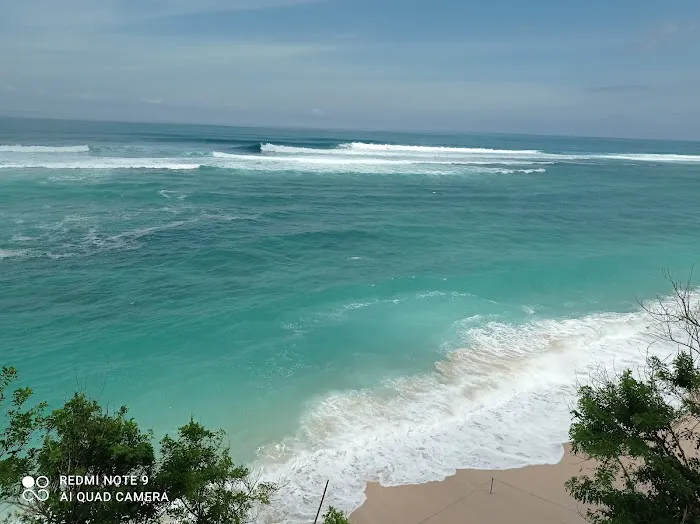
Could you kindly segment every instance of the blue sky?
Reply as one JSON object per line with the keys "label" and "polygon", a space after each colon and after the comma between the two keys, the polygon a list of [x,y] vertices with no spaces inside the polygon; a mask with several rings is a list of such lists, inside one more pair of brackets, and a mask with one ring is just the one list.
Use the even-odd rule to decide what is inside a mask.
{"label": "blue sky", "polygon": [[700,139],[700,2],[688,0],[586,1],[358,0],[0,0],[0,113],[56,117],[341,128],[508,132]]}

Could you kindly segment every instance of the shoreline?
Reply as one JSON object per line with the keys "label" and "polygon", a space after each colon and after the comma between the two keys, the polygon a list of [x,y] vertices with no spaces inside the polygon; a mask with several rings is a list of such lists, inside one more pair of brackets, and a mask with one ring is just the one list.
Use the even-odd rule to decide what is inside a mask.
{"label": "shoreline", "polygon": [[556,464],[532,465],[514,469],[492,470],[462,469],[446,479],[422,484],[385,487],[375,482],[368,483],[365,491],[366,501],[349,515],[352,524],[456,524],[470,523],[511,524],[515,522],[536,522],[540,524],[582,524],[587,522],[581,515],[585,509],[580,503],[569,496],[564,487],[566,480],[592,468],[592,462],[572,454],[570,444],[566,442],[562,459]]}

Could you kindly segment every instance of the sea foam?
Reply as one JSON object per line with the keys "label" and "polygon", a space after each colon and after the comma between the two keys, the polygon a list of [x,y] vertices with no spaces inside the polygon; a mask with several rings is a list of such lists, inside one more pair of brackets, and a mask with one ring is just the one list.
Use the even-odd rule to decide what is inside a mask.
{"label": "sea foam", "polygon": [[275,171],[293,171],[329,173],[404,174],[435,174],[433,175],[480,173],[510,174],[517,172],[544,172],[543,168],[524,170],[514,170],[495,167],[496,165],[527,166],[540,163],[510,159],[475,159],[442,157],[441,158],[400,156],[321,154],[321,151],[338,151],[336,150],[315,150],[314,154],[293,153],[288,149],[286,154],[266,155],[258,156],[214,151],[211,156],[217,160],[212,166],[229,169]]}
{"label": "sea foam", "polygon": [[487,155],[495,157],[515,157],[541,155],[542,152],[535,150],[506,150],[482,148],[413,146],[406,145],[373,144],[356,142],[340,144],[333,148],[314,148],[279,145],[268,143],[261,144],[260,149],[263,153],[316,155],[327,156],[380,156],[385,157],[389,156],[414,157],[428,157],[437,158],[442,157],[449,158],[459,156],[483,156]]}
{"label": "sea foam", "polygon": [[378,144],[354,142],[338,145],[339,149],[365,152],[399,152],[436,154],[447,153],[474,154],[521,155],[531,155],[540,154],[541,152],[537,150],[507,150],[484,148],[452,147],[440,146],[425,146],[403,145]]}
{"label": "sea foam", "polygon": [[[97,147],[93,152],[88,145],[64,146],[14,145],[0,145],[0,169],[104,170],[127,169],[192,170],[204,167],[246,172],[264,172],[387,174],[459,175],[468,174],[536,174],[546,172],[545,165],[587,162],[700,163],[700,155],[653,153],[555,153],[532,149],[519,150],[446,146],[383,144],[348,142],[327,148],[294,146],[269,143],[260,144],[259,153],[213,151],[209,153],[193,152],[156,151],[154,156],[147,155],[150,149],[136,149],[132,146],[122,146],[124,156],[120,156],[118,147]],[[94,154],[87,156],[81,154],[90,151]],[[147,154],[143,156],[134,156],[140,152]],[[109,157],[100,155],[109,151]]]}
{"label": "sea foam", "polygon": [[[267,479],[284,481],[278,503],[265,514],[265,522],[304,522],[311,518],[326,480],[330,479],[328,502],[349,512],[363,503],[366,481],[377,481],[386,486],[441,480],[459,468],[501,469],[541,463],[556,463],[564,453],[560,444],[568,440],[569,412],[575,400],[576,385],[604,370],[616,371],[641,365],[652,339],[648,331],[650,319],[644,311],[629,313],[603,313],[562,320],[537,320],[521,325],[492,321],[479,326],[470,321],[457,323],[463,328],[464,348],[451,353],[437,363],[431,373],[389,381],[375,389],[335,392],[311,404],[301,420],[298,434],[260,450],[258,464]],[[666,357],[674,348],[659,343],[650,347],[650,353]]]}
{"label": "sea foam", "polygon": [[681,163],[693,163],[700,162],[700,155],[652,153],[637,154],[633,153],[554,153],[531,149],[521,150],[513,150],[481,148],[412,145],[378,144],[357,142],[339,144],[334,148],[330,149],[299,147],[262,143],[261,152],[280,155],[285,154],[330,156],[369,156],[411,158],[431,158],[435,161],[448,161],[452,159],[466,163],[539,163],[552,163],[584,160],[589,161],[602,160],[606,161],[619,160],[638,162]]}
{"label": "sea foam", "polygon": [[580,158],[593,158],[615,160],[623,160],[645,162],[664,162],[687,163],[695,163],[700,162],[700,155],[665,154],[631,154],[622,153],[618,154],[588,155]]}
{"label": "sea foam", "polygon": [[191,170],[200,168],[200,163],[188,162],[183,159],[173,158],[169,159],[159,158],[120,158],[97,157],[88,159],[63,161],[48,159],[27,160],[20,162],[0,162],[0,169],[42,169],[65,170],[77,170],[81,169],[92,170],[121,169],[152,169],[175,170]]}
{"label": "sea foam", "polygon": [[0,145],[0,152],[19,153],[74,153],[89,152],[90,150],[89,145],[61,146],[52,146],[30,145]]}
{"label": "sea foam", "polygon": [[0,249],[0,261],[4,259],[17,258],[22,257],[27,254],[27,250],[12,250]]}

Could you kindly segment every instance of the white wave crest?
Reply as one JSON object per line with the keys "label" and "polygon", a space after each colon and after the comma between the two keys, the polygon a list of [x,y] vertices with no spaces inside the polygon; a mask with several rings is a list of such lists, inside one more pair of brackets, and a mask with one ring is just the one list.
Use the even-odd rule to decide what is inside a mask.
{"label": "white wave crest", "polygon": [[100,170],[131,169],[190,170],[206,167],[242,171],[336,173],[379,174],[419,174],[436,175],[459,174],[509,174],[517,171],[488,166],[491,162],[475,162],[465,163],[448,160],[426,160],[406,158],[394,158],[363,156],[356,157],[303,155],[287,156],[267,156],[229,153],[214,151],[209,158],[200,158],[196,159],[182,158],[84,157],[63,157],[59,160],[51,156],[24,158],[20,161],[0,157],[0,169]]}
{"label": "white wave crest", "polygon": [[251,171],[311,173],[397,174],[451,175],[478,174],[529,174],[546,172],[544,165],[575,162],[609,162],[620,161],[646,163],[700,163],[700,155],[668,154],[649,153],[645,154],[610,153],[582,154],[548,153],[533,149],[517,150],[459,147],[378,144],[351,142],[327,149],[268,144],[261,144],[261,153],[231,153],[214,151],[205,156],[194,156],[184,152],[181,157],[169,150],[168,157],[119,156],[111,150],[113,156],[82,155],[91,149],[87,146],[0,146],[0,169],[108,170],[113,169],[140,169],[193,170],[203,167],[217,168],[247,172]]}
{"label": "white wave crest", "polygon": [[354,143],[342,144],[338,146],[341,149],[357,151],[380,152],[407,152],[437,154],[446,153],[475,154],[512,155],[531,155],[542,154],[537,150],[506,150],[483,148],[451,147],[439,146],[389,145],[391,144],[373,144],[369,143],[353,142]]}
{"label": "white wave crest", "polygon": [[326,157],[343,157],[350,158],[355,157],[372,158],[401,158],[411,162],[456,163],[460,162],[477,164],[504,163],[530,164],[535,162],[523,158],[529,156],[533,157],[544,153],[534,150],[507,150],[476,148],[413,146],[355,143],[341,144],[334,148],[313,148],[289,146],[266,143],[261,145],[261,152],[278,155],[287,154]]}
{"label": "white wave crest", "polygon": [[642,154],[624,153],[591,153],[583,154],[549,153],[538,150],[509,150],[481,148],[400,145],[376,144],[354,142],[337,146],[339,150],[352,151],[364,153],[413,153],[437,155],[452,154],[485,157],[521,157],[531,160],[548,160],[555,161],[578,160],[622,160],[644,162],[667,162],[690,163],[700,162],[700,155],[646,153]]}
{"label": "white wave crest", "polygon": [[8,250],[0,249],[0,260],[14,258],[18,258],[22,257],[27,254],[28,250]]}
{"label": "white wave crest", "polygon": [[536,169],[499,169],[495,171],[502,174],[507,174],[522,173],[526,174],[539,173],[543,173],[547,170],[543,168],[538,168]]}
{"label": "white wave crest", "polygon": [[[260,450],[258,465],[266,478],[286,482],[277,505],[265,514],[264,522],[308,522],[326,479],[334,486],[328,495],[328,504],[350,511],[363,503],[366,481],[378,481],[384,485],[411,484],[443,479],[459,468],[507,468],[539,463],[555,463],[562,457],[562,443],[566,441],[577,380],[584,381],[602,369],[619,371],[642,364],[651,339],[648,331],[649,317],[642,311],[628,314],[604,313],[569,320],[541,320],[518,326],[494,321],[475,328],[473,322],[459,322],[464,329],[464,349],[450,353],[431,373],[390,381],[375,389],[336,392],[312,404],[301,420],[298,434]],[[674,351],[670,346],[654,345],[649,351],[664,357]]]}
{"label": "white wave crest", "polygon": [[0,145],[0,152],[19,153],[74,153],[89,152],[90,150],[89,145],[61,146],[52,146],[30,145]]}
{"label": "white wave crest", "polygon": [[0,162],[0,169],[25,169],[86,170],[127,169],[152,169],[175,170],[191,170],[200,168],[200,163],[186,162],[182,159],[136,158],[111,158],[106,157],[81,160],[58,161],[46,159],[39,159],[35,161],[13,162]]}
{"label": "white wave crest", "polygon": [[436,154],[456,153],[463,154],[470,154],[523,155],[530,155],[542,153],[537,150],[505,150],[485,148],[452,147],[440,146],[423,146],[401,145],[377,144],[354,142],[341,144],[334,148],[312,148],[280,145],[269,143],[261,143],[261,151],[270,153],[315,154],[327,154],[376,153],[388,153],[392,152],[407,153]]}
{"label": "white wave crest", "polygon": [[700,162],[700,155],[668,154],[634,154],[620,153],[618,154],[586,155],[585,158],[589,158],[615,160],[623,160],[643,162],[676,163],[696,163]]}
{"label": "white wave crest", "polygon": [[518,171],[493,167],[494,164],[527,165],[534,163],[506,160],[485,161],[458,159],[441,159],[379,156],[315,155],[308,154],[261,156],[229,153],[214,151],[211,156],[219,161],[212,166],[231,169],[274,171],[287,171],[333,173],[400,174],[422,174],[437,175],[479,173],[509,174]]}
{"label": "white wave crest", "polygon": [[321,153],[332,153],[334,149],[319,149],[300,147],[277,145],[269,143],[261,144],[261,152],[280,153],[302,153],[311,153],[316,154]]}
{"label": "white wave crest", "polygon": [[399,158],[415,161],[475,164],[540,164],[579,161],[620,161],[670,163],[700,163],[700,155],[652,153],[637,154],[631,153],[552,153],[529,149],[525,150],[513,150],[482,148],[435,146],[379,144],[356,142],[341,144],[331,149],[296,147],[266,143],[261,145],[261,152],[276,155],[296,155],[330,157],[340,156],[345,157],[358,157]]}
{"label": "white wave crest", "polygon": [[408,159],[402,160],[397,160],[381,158],[364,157],[356,158],[342,158],[330,156],[286,156],[268,157],[226,153],[214,151],[211,155],[215,158],[244,161],[251,161],[276,163],[292,162],[314,164],[336,164],[334,165],[343,164],[347,165],[358,164],[401,164],[406,165],[415,163]]}

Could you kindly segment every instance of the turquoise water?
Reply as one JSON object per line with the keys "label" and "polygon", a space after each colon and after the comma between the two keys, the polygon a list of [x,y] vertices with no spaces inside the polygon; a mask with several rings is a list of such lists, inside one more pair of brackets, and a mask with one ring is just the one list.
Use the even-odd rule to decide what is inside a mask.
{"label": "turquoise water", "polygon": [[700,259],[700,144],[692,143],[494,135],[450,136],[126,124],[4,119],[0,121],[0,362],[17,366],[39,396],[55,406],[79,387],[112,405],[127,404],[138,421],[160,434],[173,431],[193,414],[208,425],[229,431],[234,456],[288,480],[282,508],[290,522],[315,512],[312,503],[328,477],[333,479],[330,500],[349,510],[361,502],[365,480],[378,479],[387,484],[438,479],[459,467],[499,467],[557,460],[566,431],[568,400],[577,376],[602,363],[619,367],[641,362],[647,326],[636,301],[669,291],[660,273],[665,266],[683,275]]}

